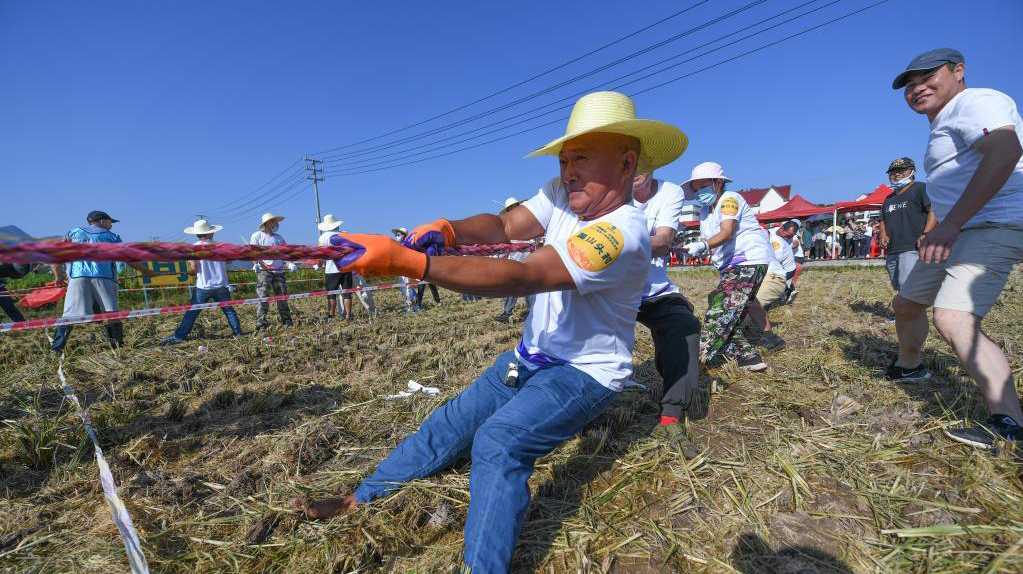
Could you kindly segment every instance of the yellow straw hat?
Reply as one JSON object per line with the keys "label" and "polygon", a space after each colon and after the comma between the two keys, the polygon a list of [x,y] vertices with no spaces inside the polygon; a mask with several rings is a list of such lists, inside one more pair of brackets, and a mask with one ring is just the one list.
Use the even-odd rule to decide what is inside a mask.
{"label": "yellow straw hat", "polygon": [[687,135],[674,125],[658,121],[636,118],[634,103],[627,95],[618,92],[602,91],[584,95],[575,103],[567,125],[565,134],[530,153],[526,157],[557,156],[565,142],[588,133],[615,133],[637,138],[641,144],[641,152],[637,173],[648,172],[670,163],[682,155],[688,144]]}

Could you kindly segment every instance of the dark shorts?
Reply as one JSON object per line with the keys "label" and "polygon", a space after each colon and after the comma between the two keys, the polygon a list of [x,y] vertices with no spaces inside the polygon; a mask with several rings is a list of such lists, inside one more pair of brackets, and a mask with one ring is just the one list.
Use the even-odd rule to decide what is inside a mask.
{"label": "dark shorts", "polygon": [[[331,291],[341,289],[349,289],[353,288],[354,282],[352,272],[345,272],[343,273],[329,273],[325,274],[325,289]],[[347,299],[351,299],[351,294],[343,294],[342,296]],[[327,296],[331,299],[337,299],[337,294]]]}

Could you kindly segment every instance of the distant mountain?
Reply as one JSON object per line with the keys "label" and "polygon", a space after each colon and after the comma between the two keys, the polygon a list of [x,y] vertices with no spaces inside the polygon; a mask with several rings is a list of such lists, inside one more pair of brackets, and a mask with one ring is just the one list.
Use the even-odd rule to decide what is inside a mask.
{"label": "distant mountain", "polygon": [[37,238],[30,235],[16,225],[0,226],[0,243],[4,243],[8,244],[25,242],[30,241],[35,241],[55,239],[59,239],[59,236],[53,236]]}

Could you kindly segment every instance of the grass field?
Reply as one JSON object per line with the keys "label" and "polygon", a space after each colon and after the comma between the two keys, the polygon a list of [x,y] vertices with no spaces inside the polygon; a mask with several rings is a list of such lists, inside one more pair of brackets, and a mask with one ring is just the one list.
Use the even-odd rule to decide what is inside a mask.
{"label": "grass field", "polygon": [[[890,293],[882,269],[810,269],[795,305],[771,312],[789,347],[769,357],[769,371],[751,375],[728,365],[705,375],[721,382],[723,390],[692,407],[690,430],[698,450],[661,443],[650,435],[658,417],[653,395],[659,385],[647,331],[637,326],[636,379],[652,390],[626,392],[581,435],[539,462],[531,484],[534,497],[515,557],[516,572],[813,572],[1015,573],[1023,571],[1023,467],[1007,453],[990,455],[952,443],[940,433],[943,426],[985,413],[973,386],[933,330],[925,358],[937,377],[928,384],[898,386],[879,376],[894,349],[894,326],[884,318]],[[154,572],[450,572],[459,559],[469,491],[467,461],[348,516],[323,523],[305,523],[287,510],[290,497],[347,491],[426,416],[518,340],[520,325],[496,323],[499,301],[464,302],[446,292],[442,304],[410,318],[400,313],[395,291],[377,295],[384,313],[372,323],[362,317],[353,325],[318,323],[322,300],[299,302],[299,326],[261,338],[230,339],[223,316],[206,311],[197,324],[198,339],[170,349],[155,344],[173,329],[176,316],[127,322],[126,349],[108,351],[98,326],[76,328],[64,369],[89,408]],[[128,564],[97,481],[97,470],[76,415],[62,401],[55,367],[42,332],[0,336],[0,420],[0,570],[16,572],[124,572]],[[1017,273],[986,323],[988,333],[1009,352],[1018,381],[1023,364],[1023,278]],[[715,278],[709,271],[691,271],[675,277],[702,311]],[[402,390],[409,378],[442,388],[441,396],[384,402],[379,396]],[[255,323],[250,307],[241,313],[246,331]]]}

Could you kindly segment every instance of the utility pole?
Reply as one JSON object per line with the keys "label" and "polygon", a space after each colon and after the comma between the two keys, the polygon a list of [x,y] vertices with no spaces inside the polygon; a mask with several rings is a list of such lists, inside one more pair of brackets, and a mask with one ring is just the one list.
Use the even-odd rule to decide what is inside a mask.
{"label": "utility pole", "polygon": [[304,158],[307,163],[306,168],[309,174],[306,179],[311,180],[315,199],[317,235],[318,237],[319,231],[318,226],[322,220],[319,194],[318,191],[318,183],[324,181],[322,165],[323,161],[307,156]]}

